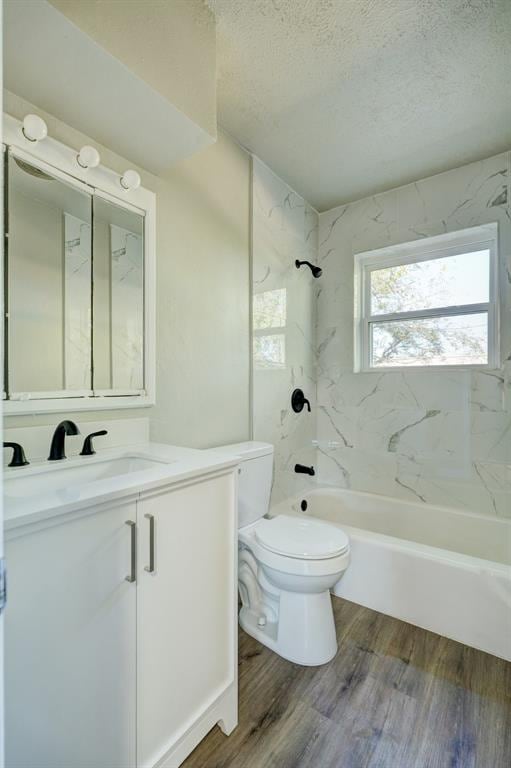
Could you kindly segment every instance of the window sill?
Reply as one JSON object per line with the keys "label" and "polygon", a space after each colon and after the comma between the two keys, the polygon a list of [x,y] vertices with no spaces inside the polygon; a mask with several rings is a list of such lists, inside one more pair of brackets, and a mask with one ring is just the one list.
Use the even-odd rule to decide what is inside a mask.
{"label": "window sill", "polygon": [[354,369],[353,373],[375,374],[388,373],[419,372],[423,373],[432,372],[468,372],[472,371],[491,372],[497,372],[502,369],[498,365],[446,365],[424,366],[390,366],[374,368],[364,368]]}

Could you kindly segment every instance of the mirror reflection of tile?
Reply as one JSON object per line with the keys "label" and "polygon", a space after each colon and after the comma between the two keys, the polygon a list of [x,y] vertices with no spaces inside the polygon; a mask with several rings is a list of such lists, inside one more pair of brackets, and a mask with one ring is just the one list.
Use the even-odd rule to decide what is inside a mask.
{"label": "mirror reflection of tile", "polygon": [[[140,235],[113,224],[110,228],[111,283],[111,309],[110,314],[111,336],[111,389],[143,389],[143,281],[143,241]],[[91,250],[90,225],[69,213],[64,213],[65,243],[65,296],[64,311],[65,343],[65,388],[69,390],[86,390],[90,388],[91,370],[91,323],[90,308]]]}
{"label": "mirror reflection of tile", "polygon": [[110,230],[111,270],[111,352],[112,389],[142,389],[144,385],[143,376],[143,354],[144,320],[143,292],[144,284],[143,241],[140,235],[111,223]]}
{"label": "mirror reflection of tile", "polygon": [[91,259],[91,229],[90,224],[64,211],[64,240],[65,244],[64,275],[64,390],[91,390],[91,315],[90,311]]}

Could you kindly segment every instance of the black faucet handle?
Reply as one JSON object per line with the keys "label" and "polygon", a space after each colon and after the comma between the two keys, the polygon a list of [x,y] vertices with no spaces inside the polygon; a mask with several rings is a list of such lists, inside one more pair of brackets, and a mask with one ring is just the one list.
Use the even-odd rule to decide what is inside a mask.
{"label": "black faucet handle", "polygon": [[25,466],[30,463],[26,458],[23,447],[19,443],[13,442],[3,442],[3,448],[13,448],[13,455],[11,461],[8,465],[10,467],[16,467]]}
{"label": "black faucet handle", "polygon": [[87,435],[83,444],[82,450],[79,454],[85,456],[95,454],[95,452],[92,441],[96,437],[103,436],[108,434],[107,430],[100,430]]}
{"label": "black faucet handle", "polygon": [[304,406],[307,406],[308,412],[311,413],[311,407],[310,402],[305,396],[302,389],[298,388],[293,391],[291,398],[291,402],[292,408],[295,413],[299,413],[303,410]]}

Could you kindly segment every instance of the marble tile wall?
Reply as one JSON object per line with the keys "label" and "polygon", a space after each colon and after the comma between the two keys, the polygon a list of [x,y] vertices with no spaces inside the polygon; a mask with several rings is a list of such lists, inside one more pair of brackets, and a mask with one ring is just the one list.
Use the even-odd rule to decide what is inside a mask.
{"label": "marble tile wall", "polygon": [[[275,464],[272,502],[277,502],[308,487],[313,482],[308,476],[294,474],[294,463],[314,465],[316,454],[313,444],[315,435],[315,291],[317,282],[307,267],[295,268],[295,259],[307,259],[316,263],[318,240],[318,213],[255,157],[253,161],[252,236],[253,332],[254,342],[253,369],[253,439],[272,443],[275,447]],[[312,412],[294,413],[291,407],[291,393],[297,387],[301,387],[311,402]]]}
{"label": "marble tile wall", "polygon": [[[316,287],[316,315],[318,482],[505,516],[511,516],[511,260],[510,153],[503,154],[326,212],[319,218],[319,262],[324,274]],[[353,373],[353,255],[359,252],[490,222],[498,222],[499,232],[502,368],[492,371]]]}

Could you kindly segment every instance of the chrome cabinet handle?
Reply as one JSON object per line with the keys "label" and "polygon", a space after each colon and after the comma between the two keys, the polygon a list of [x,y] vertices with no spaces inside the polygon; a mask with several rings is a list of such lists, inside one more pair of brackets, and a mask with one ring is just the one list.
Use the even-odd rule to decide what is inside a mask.
{"label": "chrome cabinet handle", "polygon": [[149,520],[149,566],[145,566],[144,570],[149,573],[153,573],[155,569],[154,566],[154,554],[155,532],[155,526],[154,515],[149,514],[145,514],[145,518]]}
{"label": "chrome cabinet handle", "polygon": [[136,523],[130,520],[126,520],[126,525],[130,526],[131,540],[131,555],[130,574],[125,577],[125,581],[132,583],[136,581]]}

